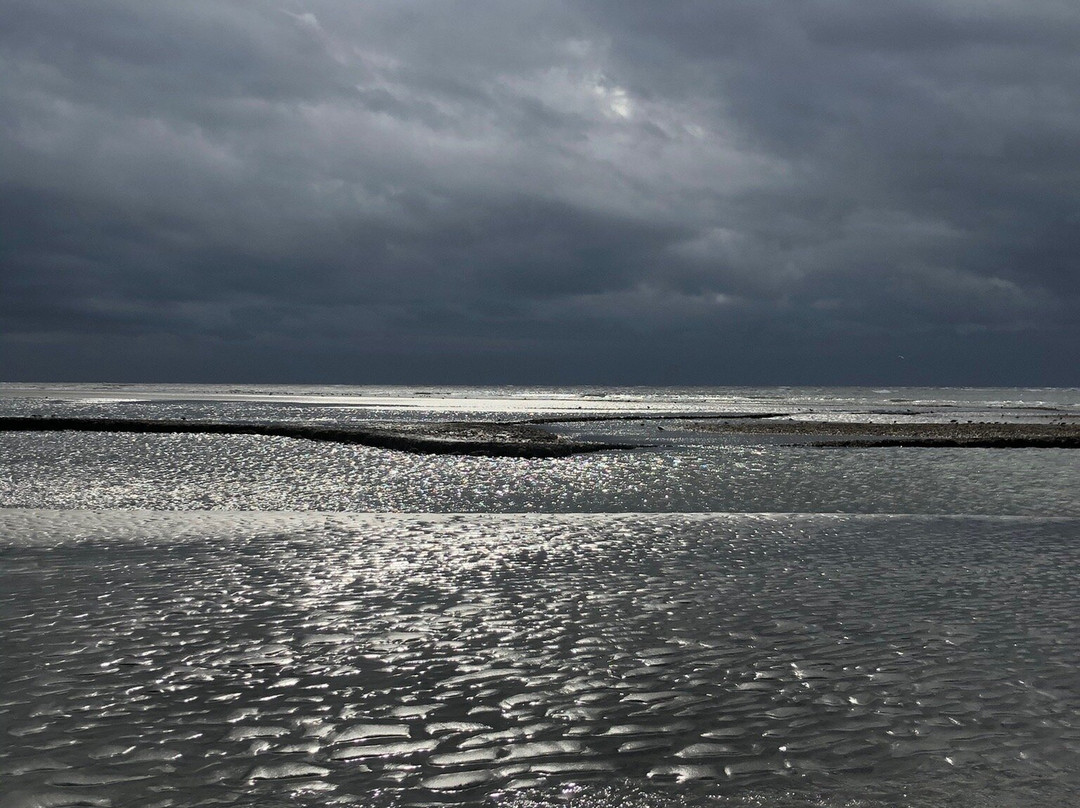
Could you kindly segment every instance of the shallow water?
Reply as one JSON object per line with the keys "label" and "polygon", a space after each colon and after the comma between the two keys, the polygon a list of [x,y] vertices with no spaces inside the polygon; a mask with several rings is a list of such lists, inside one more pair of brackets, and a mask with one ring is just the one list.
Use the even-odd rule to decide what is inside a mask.
{"label": "shallow water", "polygon": [[725,435],[693,430],[692,422],[657,420],[673,413],[789,412],[837,420],[1000,420],[1069,421],[1080,418],[1080,389],[626,388],[609,390],[506,388],[405,388],[81,385],[0,385],[0,414],[341,424],[462,419],[611,416],[619,420],[563,423],[549,427],[576,437],[610,439],[651,447],[553,460],[432,457],[291,439],[234,435],[151,435],[84,433],[0,432],[0,507],[379,511],[383,512],[792,512],[1080,515],[1080,451],[1047,449],[1017,450],[897,448],[819,449],[769,435]]}
{"label": "shallow water", "polygon": [[1074,519],[737,515],[394,515],[114,512],[0,510],[0,630],[5,640],[0,767],[5,805],[284,805],[482,803],[513,805],[1069,805],[1080,784],[1080,620],[1074,592],[1080,570],[1079,521]]}
{"label": "shallow water", "polygon": [[1080,515],[1080,452],[1073,450],[1018,450],[905,448],[839,449],[685,442],[647,450],[608,452],[554,460],[419,456],[362,447],[253,436],[141,435],[82,433],[0,433],[0,502],[8,507],[384,511],[407,512],[768,512],[954,513],[1033,515]]}
{"label": "shallow water", "polygon": [[1067,420],[1080,418],[1079,390],[755,389],[448,389],[0,384],[0,414],[354,423],[614,414],[623,420],[561,424],[560,432],[652,444],[647,448],[553,460],[429,457],[358,447],[254,436],[0,433],[0,806],[498,805],[507,808],[674,808],[680,806],[875,808],[1074,806],[1080,801],[1080,611],[1075,607],[1080,555],[1080,452],[1067,450],[819,449],[762,436],[709,435],[660,414],[782,411],[835,420]]}

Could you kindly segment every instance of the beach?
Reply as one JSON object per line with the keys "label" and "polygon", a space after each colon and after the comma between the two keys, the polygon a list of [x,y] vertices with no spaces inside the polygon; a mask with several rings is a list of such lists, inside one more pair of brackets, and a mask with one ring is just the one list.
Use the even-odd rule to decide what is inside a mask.
{"label": "beach", "polygon": [[808,806],[891,805],[925,806],[1066,805],[1077,790],[1080,636],[1073,586],[1079,572],[1076,519],[716,515],[380,515],[251,513],[84,512],[0,510],[0,624],[6,651],[2,706],[7,743],[0,757],[5,806],[52,805],[746,805]]}
{"label": "beach", "polygon": [[1080,390],[656,389],[596,390],[88,386],[0,387],[0,529],[0,806],[482,806],[486,808],[645,808],[765,806],[772,808],[1010,808],[1070,805],[1080,786],[1080,623],[1074,600],[1080,565],[1080,455],[1072,450]]}

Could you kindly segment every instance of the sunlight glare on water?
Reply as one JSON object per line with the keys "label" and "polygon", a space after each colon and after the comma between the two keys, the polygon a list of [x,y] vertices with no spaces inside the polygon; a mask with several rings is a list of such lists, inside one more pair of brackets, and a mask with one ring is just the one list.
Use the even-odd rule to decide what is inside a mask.
{"label": "sunlight glare on water", "polygon": [[435,421],[563,418],[549,428],[570,436],[623,441],[638,448],[546,460],[414,454],[334,443],[255,435],[0,431],[0,806],[385,806],[478,805],[507,808],[811,808],[1008,808],[1073,805],[1080,788],[1080,628],[1075,591],[1080,572],[1080,453],[1069,449],[823,448],[771,436],[717,433],[693,425],[703,415],[785,412],[802,419],[890,422],[976,420],[1066,424],[1080,416],[1080,390],[692,389],[337,388],[236,386],[0,385],[0,415],[356,425],[409,423],[422,433]]}
{"label": "sunlight glare on water", "polygon": [[894,449],[824,450],[807,447],[763,447],[689,443],[652,450],[601,453],[554,460],[420,456],[354,446],[251,436],[0,433],[0,450],[8,460],[9,473],[0,480],[0,500],[12,507],[286,510],[432,512],[782,512],[949,513],[1080,515],[1080,465],[1073,450]]}
{"label": "sunlight glare on water", "polygon": [[0,756],[8,804],[141,804],[148,791],[183,804],[418,804],[493,800],[511,806],[569,804],[742,804],[754,794],[789,795],[763,804],[851,804],[812,800],[861,789],[862,806],[910,793],[985,792],[1008,781],[1051,797],[1078,787],[1080,624],[1074,602],[1076,520],[816,516],[445,516],[107,513],[1,510],[0,615],[8,652],[2,706],[10,741]]}

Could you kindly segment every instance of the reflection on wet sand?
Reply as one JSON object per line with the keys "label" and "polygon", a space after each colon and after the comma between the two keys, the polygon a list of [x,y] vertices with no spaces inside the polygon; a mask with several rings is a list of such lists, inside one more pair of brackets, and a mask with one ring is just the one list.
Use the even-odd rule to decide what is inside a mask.
{"label": "reflection on wet sand", "polygon": [[753,515],[477,516],[108,513],[0,510],[0,630],[6,653],[0,691],[2,805],[283,805],[476,803],[609,805],[740,804],[843,805],[857,792],[860,805],[958,804],[990,789],[999,805],[1060,804],[1080,785],[1080,622],[1073,589],[1080,567],[1077,520]]}
{"label": "reflection on wet sand", "polygon": [[0,432],[87,432],[133,434],[256,435],[364,446],[420,454],[521,458],[554,458],[599,451],[632,448],[629,444],[567,439],[534,425],[491,422],[457,422],[398,424],[392,426],[327,424],[205,421],[201,420],[21,416],[17,417],[0,417]]}

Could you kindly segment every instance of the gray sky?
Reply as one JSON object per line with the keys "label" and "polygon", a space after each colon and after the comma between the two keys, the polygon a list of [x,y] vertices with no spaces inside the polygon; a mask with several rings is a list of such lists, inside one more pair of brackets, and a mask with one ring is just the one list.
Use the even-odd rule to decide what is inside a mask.
{"label": "gray sky", "polygon": [[781,384],[1080,384],[1080,4],[1073,0],[831,0],[487,2],[311,1],[0,0],[0,367],[4,380]]}

